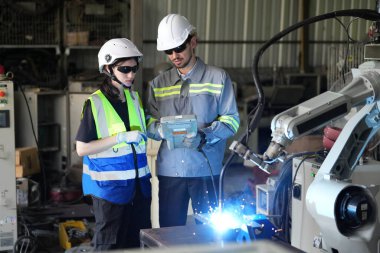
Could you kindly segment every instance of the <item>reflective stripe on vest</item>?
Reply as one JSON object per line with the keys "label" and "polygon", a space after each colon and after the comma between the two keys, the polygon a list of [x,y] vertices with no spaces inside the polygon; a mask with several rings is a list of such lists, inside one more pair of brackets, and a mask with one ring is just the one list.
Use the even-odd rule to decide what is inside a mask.
{"label": "reflective stripe on vest", "polygon": [[[114,135],[120,132],[126,131],[124,123],[120,118],[120,116],[116,113],[114,113],[114,108],[108,100],[100,90],[99,90],[91,95],[90,99],[95,122],[95,126],[101,126],[97,128],[98,139]],[[146,133],[145,117],[138,94],[135,92],[130,93],[128,89],[124,90],[128,108],[128,113],[130,122],[130,126],[131,130],[137,130]],[[105,128],[100,125],[104,123],[108,124]]]}
{"label": "reflective stripe on vest", "polygon": [[131,130],[138,130],[142,132],[146,133],[146,129],[145,116],[142,105],[141,101],[139,98],[138,94],[135,92],[130,93],[129,90],[125,90],[125,94],[128,105],[128,109],[129,115],[134,115],[133,118],[139,120],[139,124],[137,124],[137,120],[135,123],[134,121],[130,123]]}
{"label": "reflective stripe on vest", "polygon": [[[114,171],[96,171],[90,170],[87,164],[83,164],[83,173],[87,174],[92,178],[90,179],[100,181],[121,180],[125,180],[134,179],[136,176],[135,170]],[[143,177],[149,174],[150,172],[148,166],[143,166],[145,167],[139,168],[139,177]]]}

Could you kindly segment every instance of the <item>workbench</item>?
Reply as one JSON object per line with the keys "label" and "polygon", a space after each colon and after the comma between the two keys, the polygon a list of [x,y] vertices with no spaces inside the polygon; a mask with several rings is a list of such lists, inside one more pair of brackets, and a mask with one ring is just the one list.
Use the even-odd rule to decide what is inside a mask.
{"label": "workbench", "polygon": [[[179,248],[184,247],[188,248],[190,247],[195,249],[192,252],[213,252],[207,249],[226,249],[226,246],[234,248],[233,252],[280,252],[285,253],[304,252],[287,244],[272,240],[259,240],[248,243],[236,243],[236,240],[232,239],[233,235],[225,236],[222,239],[209,225],[201,225],[191,224],[184,226],[170,227],[147,229],[140,230],[140,238],[141,248],[151,248],[148,250],[157,250],[157,252],[166,251],[170,248]],[[201,248],[202,248],[202,251],[195,250]],[[248,247],[250,249],[246,251]],[[181,250],[180,252],[185,252]]]}

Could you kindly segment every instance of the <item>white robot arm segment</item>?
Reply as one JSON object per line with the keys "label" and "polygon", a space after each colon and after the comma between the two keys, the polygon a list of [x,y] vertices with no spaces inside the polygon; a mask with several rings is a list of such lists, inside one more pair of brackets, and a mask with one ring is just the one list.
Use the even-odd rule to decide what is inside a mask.
{"label": "white robot arm segment", "polygon": [[274,159],[280,155],[285,147],[289,145],[293,140],[308,134],[324,126],[333,120],[343,117],[353,108],[351,107],[373,102],[380,87],[380,75],[378,70],[365,70],[359,75],[354,77],[351,83],[338,92],[328,91],[318,96],[304,102],[277,115],[273,119],[271,123],[272,137],[272,141],[264,155],[264,159]]}
{"label": "white robot arm segment", "polygon": [[[323,240],[329,252],[336,252],[332,249],[339,249],[339,252],[358,252],[367,253],[378,252],[378,243],[380,232],[380,225],[378,215],[378,206],[375,197],[379,189],[379,185],[353,185],[349,180],[371,138],[377,133],[380,127],[380,101],[366,105],[348,121],[328,155],[322,164],[314,180],[307,190],[306,201],[307,208],[310,213],[319,226],[323,236]],[[374,184],[380,180],[373,177],[371,184]]]}

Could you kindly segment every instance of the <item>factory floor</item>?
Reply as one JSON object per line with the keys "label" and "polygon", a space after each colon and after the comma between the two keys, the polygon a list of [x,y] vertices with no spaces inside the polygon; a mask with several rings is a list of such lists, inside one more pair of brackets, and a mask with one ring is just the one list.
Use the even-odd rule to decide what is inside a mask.
{"label": "factory floor", "polygon": [[[251,190],[251,183],[254,176],[252,168],[248,168],[238,164],[232,164],[225,173],[224,186],[224,195],[227,200],[232,200],[232,202],[244,200],[250,203],[253,198],[253,194]],[[42,239],[41,243],[40,243],[45,252],[65,253],[84,252],[89,252],[90,250],[89,241],[83,243],[79,246],[73,247],[70,249],[65,250],[60,246],[59,237],[59,232],[57,219],[55,219],[54,232],[46,234],[41,230],[37,231]],[[70,208],[65,211],[65,209],[54,208],[48,211],[44,210],[39,212],[40,217],[49,217],[60,216],[61,223],[72,219],[77,221],[77,217],[83,217],[86,224],[90,229],[93,228],[94,223],[92,219],[86,219],[86,209],[89,209],[87,204],[82,203]],[[187,224],[194,224],[195,222],[194,216],[190,215],[189,214]],[[44,219],[39,222],[43,223]],[[63,215],[65,218],[61,219]],[[46,214],[42,213],[46,211]]]}

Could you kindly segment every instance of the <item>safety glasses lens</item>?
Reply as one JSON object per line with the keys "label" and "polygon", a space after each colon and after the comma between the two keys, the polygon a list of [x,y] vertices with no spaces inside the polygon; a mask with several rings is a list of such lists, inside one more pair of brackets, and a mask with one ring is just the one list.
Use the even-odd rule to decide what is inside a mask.
{"label": "safety glasses lens", "polygon": [[188,40],[187,42],[186,40],[183,44],[175,48],[163,51],[168,55],[170,55],[174,52],[173,51],[177,53],[180,53],[184,51],[187,47]]}
{"label": "safety glasses lens", "polygon": [[139,67],[139,65],[136,65],[132,67],[130,66],[118,66],[117,69],[119,72],[126,74],[130,73],[132,71],[134,73],[136,73],[138,71]]}

